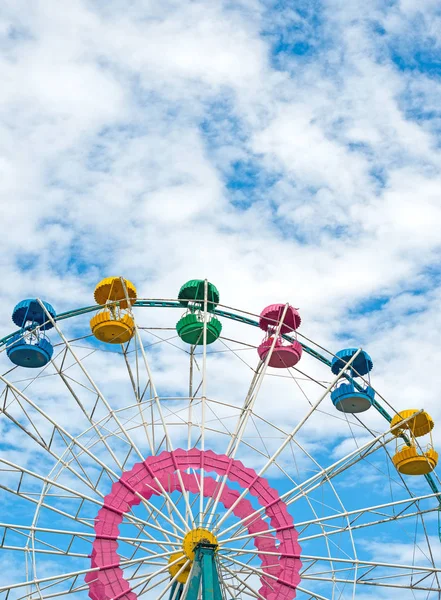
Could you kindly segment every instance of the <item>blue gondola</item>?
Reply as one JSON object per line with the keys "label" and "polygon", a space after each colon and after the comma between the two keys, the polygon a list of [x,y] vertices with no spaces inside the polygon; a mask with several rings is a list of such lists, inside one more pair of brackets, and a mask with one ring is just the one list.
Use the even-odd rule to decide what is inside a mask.
{"label": "blue gondola", "polygon": [[[34,323],[40,325],[40,329],[46,330],[52,328],[53,324],[49,320],[48,316],[40,304],[36,299],[25,299],[17,304],[14,309],[12,315],[12,320],[17,326],[21,328],[25,327],[26,323]],[[42,301],[44,306],[53,319],[55,319],[56,315],[54,308],[49,303]]]}
{"label": "blue gondola", "polygon": [[340,412],[351,413],[360,413],[369,409],[372,405],[375,395],[374,391],[369,385],[361,391],[357,390],[353,383],[343,383],[331,392],[331,399],[334,405]]}
{"label": "blue gondola", "polygon": [[53,354],[53,347],[49,341],[44,337],[41,337],[33,343],[26,341],[21,334],[18,334],[12,338],[10,343],[7,348],[6,352],[8,357],[15,365],[30,368],[39,368],[44,366],[50,361]]}
{"label": "blue gondola", "polygon": [[[351,377],[365,376],[373,369],[373,362],[368,353],[362,350],[355,359],[351,365],[350,372]],[[340,372],[357,352],[359,348],[347,348],[336,353],[331,363],[331,371],[337,376]]]}
{"label": "blue gondola", "polygon": [[37,299],[25,299],[17,304],[14,308],[12,315],[13,322],[20,328],[20,332],[13,336],[9,342],[6,351],[8,357],[15,365],[30,368],[40,368],[48,364],[52,357],[53,353],[53,347],[44,332],[54,326],[49,318],[56,319],[56,313],[53,307],[49,303],[42,301],[43,307]]}

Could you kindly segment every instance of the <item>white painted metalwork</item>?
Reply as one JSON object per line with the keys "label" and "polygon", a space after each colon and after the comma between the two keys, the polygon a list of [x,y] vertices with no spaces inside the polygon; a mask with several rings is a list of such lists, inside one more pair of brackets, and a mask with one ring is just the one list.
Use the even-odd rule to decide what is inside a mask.
{"label": "white painted metalwork", "polygon": [[[9,582],[0,577],[0,600],[36,600],[88,594],[84,576],[97,570],[91,567],[89,557],[95,537],[94,519],[112,485],[137,462],[176,448],[212,450],[251,467],[277,490],[293,515],[302,551],[301,583],[296,590],[298,599],[338,600],[353,599],[372,590],[382,600],[398,589],[414,600],[441,598],[440,569],[436,563],[437,515],[441,494],[427,492],[402,479],[391,466],[387,449],[395,437],[386,426],[337,414],[326,397],[339,378],[308,363],[282,377],[268,366],[288,305],[286,304],[271,347],[263,362],[258,359],[255,340],[243,324],[223,330],[222,353],[207,344],[208,282],[204,281],[203,344],[185,348],[173,333],[173,319],[159,328],[146,320],[147,311],[129,305],[135,316],[135,336],[129,344],[109,348],[84,335],[87,320],[59,322],[46,313],[54,326],[52,337],[56,351],[51,363],[36,373],[10,367],[1,352],[0,421],[7,441],[0,458],[0,557],[19,567]],[[148,600],[168,598],[177,578],[191,562],[187,560],[173,578],[168,573],[170,555],[181,550],[184,535],[199,524],[209,528],[219,537],[218,561],[225,597],[265,599],[259,590],[262,576],[271,587],[277,578],[263,571],[258,556],[281,557],[277,552],[257,551],[245,525],[256,518],[268,524],[265,536],[277,533],[259,502],[251,497],[253,512],[242,520],[232,514],[239,502],[252,496],[248,487],[241,489],[229,509],[221,504],[222,493],[231,480],[199,470],[188,471],[197,476],[199,494],[187,491],[179,471],[180,493],[154,479],[159,492],[148,500],[138,493],[139,504],[123,514],[119,540],[120,565],[135,594]],[[334,423],[347,447],[341,455],[333,456],[336,440],[330,445],[314,431],[330,431]],[[401,560],[384,560],[382,540],[406,549]],[[364,473],[376,474],[379,489],[372,493],[363,481]],[[279,393],[287,396],[285,411],[276,415],[280,402],[276,397],[273,412],[270,400]],[[204,498],[208,477],[214,478],[217,488],[212,498]],[[239,395],[230,380],[243,385]],[[377,556],[369,551],[369,543],[376,547]],[[239,355],[247,351],[247,361]]]}

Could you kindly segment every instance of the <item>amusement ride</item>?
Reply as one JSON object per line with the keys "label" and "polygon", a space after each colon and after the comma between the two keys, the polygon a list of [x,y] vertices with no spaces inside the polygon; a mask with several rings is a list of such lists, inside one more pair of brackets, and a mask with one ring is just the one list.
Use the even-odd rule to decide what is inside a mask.
{"label": "amusement ride", "polygon": [[375,364],[366,350],[355,346],[331,352],[300,333],[301,312],[289,303],[273,303],[257,314],[221,305],[218,288],[207,280],[190,280],[181,287],[175,299],[140,299],[135,285],[120,275],[103,279],[95,288],[93,305],[58,313],[46,298],[20,300],[11,313],[16,330],[0,339],[1,374],[0,600],[39,600],[62,597],[98,600],[236,600],[248,598],[265,600],[377,598],[426,599],[441,598],[439,516],[441,508],[441,485],[435,470],[439,458],[432,441],[433,418],[421,407],[396,406],[381,395],[371,379]]}

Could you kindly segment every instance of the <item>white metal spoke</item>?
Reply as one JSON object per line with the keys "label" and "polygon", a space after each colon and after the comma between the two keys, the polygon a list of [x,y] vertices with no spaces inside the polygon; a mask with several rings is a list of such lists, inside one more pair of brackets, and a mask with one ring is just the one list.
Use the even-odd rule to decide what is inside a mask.
{"label": "white metal spoke", "polygon": [[[289,305],[282,305],[283,315],[274,326],[272,343],[264,361],[243,360],[245,348],[256,358],[256,341],[234,333],[218,340],[222,347],[208,346],[210,310],[207,279],[197,308],[203,327],[198,345],[186,348],[175,342],[176,330],[169,321],[162,326],[142,327],[143,306],[179,308],[177,300],[139,300],[134,308],[121,277],[130,315],[136,314],[133,337],[122,345],[97,344],[91,334],[67,337],[60,321],[68,315],[46,316],[58,335],[52,360],[41,369],[4,368],[0,377],[0,417],[4,419],[7,449],[0,461],[0,501],[15,508],[0,524],[0,557],[19,564],[24,581],[0,584],[0,597],[5,600],[46,600],[88,594],[84,576],[111,566],[91,567],[90,554],[95,545],[97,512],[122,474],[149,457],[180,448],[210,450],[255,469],[256,478],[266,476],[269,486],[280,493],[273,503],[284,502],[293,517],[301,556],[281,554],[281,538],[271,506],[262,506],[251,477],[248,487],[226,473],[219,475],[198,466],[181,473],[174,463],[172,485],[166,486],[166,470],[150,469],[152,491],[137,489],[135,504],[124,513],[116,535],[118,559],[124,577],[138,598],[167,600],[186,600],[192,575],[181,588],[175,582],[191,563],[187,560],[172,577],[168,559],[182,548],[183,537],[191,528],[208,527],[219,539],[216,560],[226,598],[266,599],[255,589],[260,578],[274,591],[282,584],[268,567],[290,558],[301,559],[297,597],[315,600],[343,600],[373,593],[418,599],[441,595],[441,570],[437,566],[438,531],[434,522],[441,505],[438,476],[432,472],[431,494],[416,479],[400,476],[391,461],[395,433],[388,425],[371,427],[365,416],[335,412],[321,404],[340,378],[347,376],[360,348],[338,376],[329,375],[329,360],[335,355],[301,335],[305,352],[324,363],[316,369],[305,359],[305,368],[274,371],[268,366]],[[282,414],[259,402],[267,384],[296,402],[296,422],[285,425]],[[365,507],[346,487],[370,468],[373,480],[381,482],[365,500]],[[257,325],[257,315],[219,305],[213,313],[218,316]],[[337,432],[318,451],[311,433],[323,429],[324,420],[332,417]],[[230,398],[219,383],[237,382],[236,375],[243,372],[248,380],[251,369],[253,379]],[[175,382],[166,396],[161,395],[165,367],[171,354]],[[331,459],[339,437],[353,449]],[[236,507],[248,495],[252,507],[242,519]],[[190,475],[200,489],[189,492],[182,482]],[[156,385],[151,370],[153,353],[159,369]],[[265,551],[255,540],[267,537],[272,542]],[[221,501],[222,493],[234,493],[225,508]],[[24,337],[46,335],[40,327]],[[94,312],[91,307],[75,311],[78,315]],[[261,519],[267,529],[252,531]],[[111,367],[100,372],[101,358]],[[388,542],[398,547],[388,555]],[[369,377],[360,378],[361,386],[369,383]],[[377,402],[389,403],[378,393]],[[54,401],[44,391],[51,388]],[[156,329],[172,333],[156,335]],[[379,543],[372,548],[365,540]],[[70,412],[61,415],[61,405]],[[210,484],[213,493],[204,495]],[[298,334],[285,337],[294,341]]]}
{"label": "white metal spoke", "polygon": [[[206,381],[207,359],[207,318],[208,282],[205,278],[204,286],[203,337],[203,352],[202,375],[201,411],[201,440],[200,444],[202,453],[205,451],[205,422],[206,400]],[[204,470],[202,467],[200,471],[199,514],[198,522],[202,527],[204,518]]]}
{"label": "white metal spoke", "polygon": [[[112,567],[114,565],[104,565],[100,567],[93,567],[70,572],[31,580],[12,584],[4,586],[5,585],[0,584],[0,592],[8,591],[14,589],[27,586],[40,585],[38,584],[54,581],[70,579],[79,575],[85,575],[89,573],[97,572],[106,568]],[[118,565],[122,568],[137,564],[141,562],[145,562],[145,557],[144,557],[126,561],[121,561]],[[149,578],[152,578],[163,572],[173,565],[178,563],[182,559],[177,559],[151,574]],[[170,557],[171,552],[165,554]]]}
{"label": "white metal spoke", "polygon": [[[58,508],[37,500],[31,496],[29,496],[20,491],[0,485],[0,488],[19,497],[38,505],[38,506],[49,510],[56,514],[68,518],[89,528],[93,528],[93,525],[87,521]],[[169,545],[176,547],[176,543],[167,542],[154,539],[148,532],[144,531],[145,535],[149,536],[150,539],[141,538],[142,543],[154,543],[161,547]],[[80,537],[95,537],[95,533],[86,533],[82,532],[77,534]],[[8,527],[10,530],[24,526],[7,526],[3,524],[5,531],[3,535],[3,542]],[[142,520],[131,521],[135,527],[139,527],[139,523],[144,524]],[[129,538],[121,537],[121,541],[137,541],[137,538]],[[27,529],[37,531],[41,529],[33,525]],[[143,548],[146,552],[151,552],[150,550]],[[130,521],[132,516],[130,515],[128,520]],[[63,530],[56,530],[59,532],[63,532]],[[144,530],[140,529],[140,533]],[[164,532],[160,530],[162,534]],[[0,543],[0,548],[2,547]]]}
{"label": "white metal spoke", "polygon": [[188,408],[188,412],[187,423],[188,421],[187,430],[187,451],[192,447],[192,437],[193,415],[193,403],[194,399],[193,392],[193,374],[194,364],[197,364],[194,357],[194,346],[191,346],[190,353],[189,379],[189,389]]}
{"label": "white metal spoke", "polygon": [[[147,371],[155,403],[163,428],[168,447],[171,452],[173,450],[173,446],[163,414],[156,388],[153,381],[152,376],[145,352],[140,335],[138,327],[135,320],[135,332],[141,352],[144,364]],[[187,530],[191,530],[186,519],[177,508],[157,477],[155,477],[155,481],[160,488],[166,498],[167,496],[170,506],[182,522]],[[190,514],[191,522],[195,523],[191,509],[187,492],[183,483],[181,475],[178,469],[177,474],[186,505],[189,516]]]}
{"label": "white metal spoke", "polygon": [[[388,441],[381,442],[391,431],[399,426],[395,426],[392,430],[388,429],[383,433],[352,451],[345,456],[329,466],[321,470],[301,484],[298,485],[281,495],[280,499],[285,501],[289,505],[298,500],[318,487],[322,485],[321,481],[324,477],[327,481],[339,474],[369,454],[377,450],[393,439],[393,434]],[[258,517],[266,509],[262,506],[246,518],[220,532],[218,537],[221,537],[233,529],[243,524],[244,520],[250,520],[251,517]],[[239,497],[236,501],[236,505],[242,497]],[[226,514],[221,518],[225,521]],[[229,509],[230,514],[234,506]],[[311,487],[305,489],[307,484]],[[217,526],[220,527],[220,521]],[[379,446],[375,445],[380,442]],[[244,497],[246,490],[243,493]]]}
{"label": "white metal spoke", "polygon": [[[38,300],[49,319],[83,373],[86,377],[100,399],[124,436],[131,447],[142,461],[145,459],[143,455],[127,431],[122,424],[116,412],[111,407],[92,378],[91,377],[81,361],[78,358],[71,345],[60,329],[56,322],[48,312],[41,300]],[[154,481],[159,485],[162,492],[167,499],[174,513],[182,520],[185,527],[188,528],[187,523],[175,506],[169,495],[165,490],[156,476]],[[151,386],[156,399],[157,396],[156,391],[154,387],[144,350],[137,327],[135,322],[135,328],[141,350],[148,373]]]}
{"label": "white metal spoke", "polygon": [[[89,488],[102,498],[104,499],[104,495],[94,486],[89,478],[84,477],[71,467],[69,463],[56,454],[50,447],[45,448],[51,456],[52,456],[73,474]],[[150,509],[150,518],[157,522],[154,512],[158,512],[157,508],[143,497],[138,494],[146,508]],[[185,531],[177,526],[174,521],[173,521],[162,514],[161,516],[170,524],[171,524],[176,535],[178,528],[183,535]],[[73,458],[72,459],[81,466],[78,461],[78,457],[73,452],[72,448],[69,447],[66,441],[67,450],[70,450]],[[99,434],[101,441],[105,442],[103,435]],[[165,532],[166,539],[170,541]],[[61,431],[59,435],[63,438]]]}
{"label": "white metal spoke", "polygon": [[[143,585],[142,589],[137,593],[137,597],[140,598],[150,591],[169,580],[169,575],[167,575],[167,576],[153,583],[150,583],[152,579],[149,579],[144,576],[140,585]],[[133,589],[139,587],[137,584]]]}
{"label": "white metal spoke", "polygon": [[379,587],[380,588],[409,589],[413,591],[441,592],[441,588],[430,585],[416,585],[412,583],[408,584],[398,584],[375,581],[371,581],[360,579],[337,577],[333,574],[326,576],[304,575],[302,579],[322,582],[339,583],[355,585]]}
{"label": "white metal spoke", "polygon": [[34,409],[50,423],[54,426],[54,428],[63,434],[72,444],[76,445],[85,453],[117,480],[118,476],[115,472],[106,465],[87,448],[77,439],[70,435],[67,430],[60,425],[50,416],[36,404],[26,395],[3,377],[1,374],[0,379],[10,388],[24,400]]}
{"label": "white metal spoke", "polygon": [[[66,556],[76,558],[89,558],[89,554],[66,551],[49,550],[38,548],[32,548],[32,554],[41,554],[61,556]],[[27,546],[22,547],[18,546],[12,546],[2,544],[0,547],[4,550],[13,551],[17,551],[25,553],[29,553],[29,547]]]}
{"label": "white metal spoke", "polygon": [[182,566],[176,574],[172,577],[170,581],[165,588],[162,593],[158,596],[157,600],[161,600],[177,580],[178,578],[182,573],[189,565],[191,561],[188,559]]}
{"label": "white metal spoke", "polygon": [[60,378],[63,382],[79,407],[81,411],[86,418],[93,429],[101,441],[119,469],[122,470],[122,465],[105,438],[102,436],[100,431],[96,424],[92,419],[85,407],[75,392],[67,379],[64,374],[61,370],[57,365],[53,359],[52,363]]}
{"label": "white metal spoke", "polygon": [[[375,578],[365,579],[366,574],[362,574],[360,577],[355,579],[350,575],[346,580],[342,577],[335,577],[335,573],[340,571],[333,568],[327,571],[312,574],[305,573],[301,574],[302,581],[306,580],[325,581],[341,583],[382,587],[407,588],[410,584],[413,590],[432,591],[437,591],[441,592],[441,588],[429,587],[426,585],[415,584],[412,580],[408,584],[400,583],[391,583],[386,579],[399,578],[401,579],[407,575],[404,573],[396,573],[384,575],[378,574]],[[440,569],[436,569],[429,567],[418,567],[406,565],[398,565],[365,561],[338,559],[339,558],[309,557],[314,563],[318,560],[322,561],[351,564],[352,571],[357,563],[359,566],[374,567],[367,572],[371,574],[374,569],[383,568],[406,570],[412,570],[407,576],[411,578],[417,572],[427,575],[440,572]],[[245,570],[249,570],[263,577],[272,579],[277,581],[277,577],[267,572],[263,569],[246,564],[231,557],[227,559],[236,564]]]}
{"label": "white metal spoke", "polygon": [[[264,361],[261,361],[253,376],[252,381],[239,416],[235,431],[226,450],[226,455],[234,459],[251,415],[263,381],[279,335],[289,306],[290,305],[286,303],[281,318],[276,328],[270,348],[266,356]],[[226,483],[228,475],[228,472],[223,478],[210,513],[207,526],[210,525]]]}
{"label": "white metal spoke", "polygon": [[[33,526],[18,524],[12,524],[0,523],[0,529],[10,530],[15,532],[20,530],[29,531],[34,530],[32,531],[43,533],[49,533],[52,535],[64,535],[81,538],[89,538],[91,539],[96,537],[95,533],[81,531],[67,530],[58,528],[56,529],[39,526]],[[119,541],[130,542],[134,542],[138,543],[140,541],[144,544],[162,544],[180,548],[180,544],[173,542],[158,541],[145,538],[122,536],[117,537]]]}
{"label": "white metal spoke", "polygon": [[308,600],[312,599],[321,600],[330,600],[330,599],[317,593],[311,591],[301,586],[297,586],[297,590],[302,592],[308,595],[309,599]]}
{"label": "white metal spoke", "polygon": [[245,554],[272,556],[276,557],[301,558],[302,561],[325,562],[329,562],[342,563],[352,565],[359,565],[378,568],[382,568],[399,569],[412,572],[411,574],[418,572],[437,573],[441,572],[441,568],[426,566],[400,564],[356,559],[350,559],[335,557],[318,556],[302,554],[298,555],[288,554],[282,554],[277,552],[273,552],[257,550],[249,550],[237,548],[228,548],[228,550],[223,550],[221,555],[226,555],[228,559],[230,554],[247,555]]}
{"label": "white metal spoke", "polygon": [[[235,597],[237,593],[244,593],[239,590],[239,588],[232,587],[227,581],[225,577],[223,577],[223,584],[231,596],[231,599]],[[254,594],[252,595],[248,592],[249,593],[244,592],[250,597],[251,597],[255,598],[256,596]]]}
{"label": "white metal spoke", "polygon": [[[295,436],[324,399],[330,391],[343,375],[343,370],[336,377],[301,421],[297,424],[278,449],[273,454],[261,470],[259,471],[258,476],[261,478],[268,469],[283,451],[285,448]],[[226,511],[217,524],[216,530],[218,530],[222,524],[229,516],[240,501],[247,495],[249,488],[245,488],[239,497],[231,507]],[[347,363],[347,367],[348,369],[361,351],[359,348],[358,350]]]}
{"label": "white metal spoke", "polygon": [[[141,498],[144,504],[147,508],[154,508],[155,511],[157,511],[156,507],[154,507],[142,497],[143,498]],[[62,461],[59,458],[59,462],[63,462],[64,466],[68,468],[70,467],[66,461]],[[41,504],[46,508],[51,508],[52,510],[56,510],[54,508],[48,505],[44,504]],[[133,521],[132,517],[126,513],[126,518]],[[94,489],[95,492],[102,497],[103,497],[103,493],[102,495],[98,490]],[[15,493],[14,490],[7,488],[3,488],[10,492]],[[154,520],[156,520],[155,516],[151,514],[153,513],[150,509],[150,517],[151,515]],[[163,527],[159,527],[158,530],[164,533]],[[89,452],[91,451],[88,451],[88,452],[90,456],[95,456]],[[78,475],[75,471],[73,471],[75,475],[79,476]],[[138,522],[144,523],[142,521],[138,520]],[[59,512],[61,515],[61,511],[56,511]],[[108,468],[104,466],[103,468]],[[101,465],[102,463],[101,462],[99,461]],[[173,521],[172,524],[174,525]],[[179,537],[181,536],[176,536]]]}
{"label": "white metal spoke", "polygon": [[250,591],[255,598],[258,598],[262,600],[266,600],[265,597],[255,590],[245,581],[236,573],[232,571],[224,564],[222,564],[222,569],[226,571],[228,573],[235,579],[241,583],[244,587]]}
{"label": "white metal spoke", "polygon": [[[100,507],[103,506],[101,502],[83,493],[73,489],[47,477],[44,477],[30,470],[4,459],[0,459],[0,462],[10,467],[15,471],[24,473],[31,476],[47,485],[48,485],[58,488],[71,495],[71,497],[76,497],[89,502]],[[143,527],[145,525],[145,521],[137,517],[126,512],[123,512],[125,518],[136,523],[140,523]],[[164,528],[149,523],[149,527],[162,533]],[[182,536],[168,531],[168,535],[175,537],[182,541]],[[168,519],[163,515],[164,518]]]}

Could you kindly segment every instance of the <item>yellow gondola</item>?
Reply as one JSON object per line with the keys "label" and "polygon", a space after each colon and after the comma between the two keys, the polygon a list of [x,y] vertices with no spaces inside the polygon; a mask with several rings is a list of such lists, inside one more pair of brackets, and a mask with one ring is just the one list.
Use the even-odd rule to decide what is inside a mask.
{"label": "yellow gondola", "polygon": [[421,454],[414,444],[410,446],[405,446],[396,452],[392,459],[395,466],[400,473],[408,475],[423,475],[432,472],[438,463],[438,454],[432,447],[428,447],[427,451]]}
{"label": "yellow gondola", "polygon": [[[409,409],[400,412],[395,415],[391,422],[391,428],[395,427],[403,421],[402,426],[396,428],[392,432],[397,438],[397,447],[396,452],[392,459],[396,468],[400,473],[408,475],[424,475],[433,471],[437,464],[438,460],[438,453],[433,449],[431,432],[434,426],[434,422],[430,415],[424,411],[419,411],[416,409]],[[417,446],[416,438],[430,434],[430,443],[424,451]],[[408,444],[398,447],[398,437],[405,435],[409,438]]]}
{"label": "yellow gondola", "polygon": [[99,340],[106,343],[115,344],[127,343],[133,336],[135,329],[135,323],[130,311],[132,304],[136,301],[137,293],[135,286],[129,281],[120,277],[110,277],[102,280],[96,287],[94,293],[94,297],[98,305],[103,306],[103,310],[99,312],[91,319],[90,324],[93,335]]}
{"label": "yellow gondola", "polygon": [[135,286],[128,280],[121,277],[110,277],[104,279],[98,283],[95,289],[94,294],[95,301],[100,305],[105,305],[109,302],[119,301],[119,306],[122,310],[128,308],[127,296],[131,304],[135,303],[137,296],[137,292]]}
{"label": "yellow gondola", "polygon": [[[419,411],[416,409],[409,409],[397,413],[393,418],[391,422],[391,429],[402,421],[408,419],[403,425],[402,428],[398,428],[393,431],[394,436],[400,436],[404,430],[408,430],[412,433],[414,437],[419,437],[430,433],[434,426],[434,422],[431,416],[425,411]],[[409,418],[413,415],[415,415],[413,418]]]}
{"label": "yellow gondola", "polygon": [[[190,574],[192,566],[192,560],[191,563],[183,551],[172,553],[169,559],[169,572],[171,577],[176,579],[179,583],[185,584]],[[183,567],[187,562],[190,563],[183,570]],[[181,559],[177,562],[174,562],[179,559]]]}
{"label": "yellow gondola", "polygon": [[134,320],[128,313],[119,318],[113,318],[110,311],[106,310],[97,314],[91,319],[90,324],[92,332],[97,339],[103,342],[115,344],[128,342],[132,338],[134,331]]}

